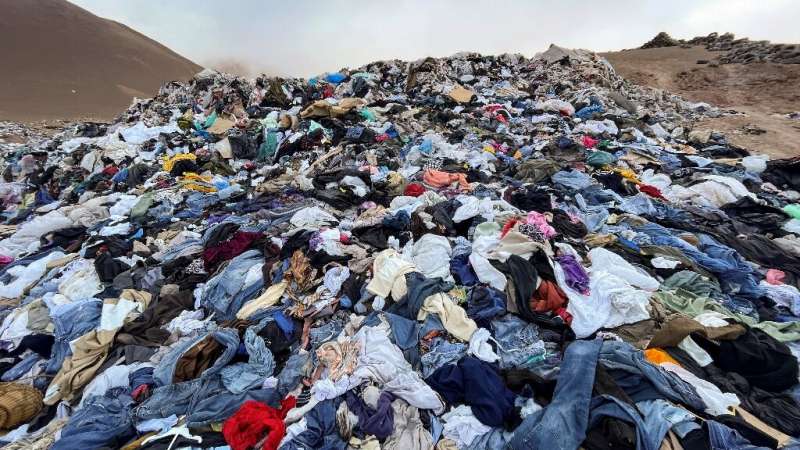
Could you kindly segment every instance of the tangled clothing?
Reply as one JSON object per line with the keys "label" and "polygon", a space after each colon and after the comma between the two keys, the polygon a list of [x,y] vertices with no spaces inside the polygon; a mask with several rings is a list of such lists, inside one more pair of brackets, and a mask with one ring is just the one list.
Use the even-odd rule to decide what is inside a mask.
{"label": "tangled clothing", "polygon": [[706,406],[705,412],[713,416],[728,414],[732,414],[734,410],[741,403],[735,394],[722,392],[718,387],[711,383],[696,376],[679,365],[672,362],[664,362],[659,365],[666,370],[676,374],[682,379],[693,386],[698,395],[702,398]]}
{"label": "tangled clothing", "polygon": [[608,272],[591,272],[590,292],[588,296],[579,293],[567,286],[563,271],[559,266],[554,269],[559,287],[567,296],[569,300],[567,310],[572,317],[571,327],[578,338],[584,338],[603,328],[613,328],[623,325],[649,319],[650,315],[648,308],[650,293],[633,287],[626,281]]}
{"label": "tangled clothing", "polygon": [[106,299],[103,303],[99,327],[83,335],[71,343],[72,355],[66,358],[60,370],[54,377],[45,394],[44,404],[52,405],[63,399],[69,400],[75,392],[84,386],[93,379],[96,372],[104,362],[113,343],[116,333],[128,319],[129,314],[133,313],[134,317],[146,308],[150,300],[150,294],[131,290],[124,290],[118,299]]}
{"label": "tangled clothing", "polygon": [[288,286],[288,282],[282,281],[272,285],[268,288],[258,297],[245,303],[236,314],[236,317],[240,319],[246,319],[261,310],[272,306],[278,303],[283,296]]}
{"label": "tangled clothing", "polygon": [[81,408],[74,412],[69,421],[61,431],[61,436],[50,449],[55,450],[92,449],[97,448],[119,448],[131,437],[135,434],[132,417],[129,412],[133,404],[132,398],[126,393],[115,390],[111,390],[104,395],[91,397]]}
{"label": "tangled clothing", "polygon": [[694,295],[682,289],[672,292],[659,291],[652,296],[660,303],[671,310],[683,313],[691,317],[696,317],[705,312],[717,312],[751,328],[759,329],[781,342],[786,342],[800,340],[800,321],[785,322],[757,321],[753,317],[735,313],[713,300],[706,297]]}
{"label": "tangled clothing", "polygon": [[658,281],[650,276],[645,274],[638,270],[627,261],[620,256],[602,247],[592,249],[589,253],[588,256],[592,263],[591,269],[592,273],[600,271],[606,272],[615,275],[635,287],[650,291],[654,291],[658,289],[660,285]]}
{"label": "tangled clothing", "polygon": [[359,352],[359,341],[349,341],[341,342],[331,341],[321,344],[316,353],[319,360],[328,370],[328,375],[330,379],[336,381],[344,375],[348,375],[352,373],[357,363]]}
{"label": "tangled clothing", "polygon": [[[345,395],[345,399],[347,406],[358,418],[358,425],[362,432],[368,435],[373,435],[379,439],[385,439],[393,433],[394,423],[394,411],[392,407],[394,396],[388,392],[383,392],[379,394],[375,407],[373,408],[367,405],[367,403],[350,390]],[[364,393],[365,396],[372,391],[376,391],[378,388],[368,387]]]}
{"label": "tangled clothing", "polygon": [[771,392],[779,392],[790,388],[798,383],[798,361],[787,346],[773,338],[763,331],[758,329],[750,329],[746,333],[734,340],[722,341],[715,343],[706,339],[698,338],[698,344],[711,355],[716,366],[729,372],[736,372],[749,381],[752,385]]}
{"label": "tangled clothing", "polygon": [[232,450],[248,450],[254,447],[263,440],[262,450],[276,450],[281,441],[286,433],[284,419],[288,411],[296,405],[296,398],[290,396],[283,400],[279,409],[272,408],[268,405],[255,401],[246,401],[240,409],[223,424],[222,431],[226,441],[230,446]]}
{"label": "tangled clothing", "polygon": [[591,341],[575,341],[566,349],[553,396],[553,401],[544,409],[527,416],[515,432],[508,446],[512,450],[545,449],[553,449],[576,450],[584,440],[589,423],[589,410],[597,364],[602,342],[598,340]]}
{"label": "tangled clothing", "polygon": [[439,188],[447,187],[454,183],[458,183],[459,188],[466,191],[471,189],[471,187],[465,174],[459,173],[451,173],[430,169],[426,169],[423,175],[423,181],[429,186]]}
{"label": "tangled clothing", "polygon": [[464,341],[469,341],[477,327],[476,323],[468,317],[466,311],[461,307],[455,304],[447,294],[441,293],[437,293],[426,298],[421,308],[417,317],[418,320],[424,321],[430,313],[437,314],[442,324],[448,332],[455,337]]}
{"label": "tangled clothing", "polygon": [[364,327],[353,337],[360,342],[361,349],[357,368],[349,378],[349,385],[347,390],[368,381],[376,382],[397,397],[402,398],[410,404],[420,409],[430,409],[439,414],[443,409],[443,404],[431,387],[424,382],[419,375],[406,360],[402,352],[396,345],[392,344],[389,338],[390,328],[384,321],[374,327]]}
{"label": "tangled clothing", "polygon": [[439,393],[451,405],[462,403],[469,405],[478,420],[487,426],[498,427],[515,422],[518,418],[514,406],[516,395],[505,386],[497,370],[491,365],[472,356],[465,356],[456,364],[452,364],[441,367],[426,379],[427,384]]}
{"label": "tangled clothing", "polygon": [[231,238],[214,246],[206,247],[203,252],[203,258],[206,271],[212,273],[214,268],[220,263],[231,259],[239,255],[249,248],[253,242],[262,237],[262,233],[252,232],[237,231]]}
{"label": "tangled clothing", "polygon": [[402,399],[397,399],[392,402],[392,408],[394,424],[392,433],[386,440],[381,448],[384,450],[430,450],[434,445],[432,437],[430,433],[423,425],[419,415],[419,410],[415,407],[410,405]]}
{"label": "tangled clothing", "polygon": [[416,271],[414,264],[409,262],[404,259],[393,249],[387,249],[378,254],[373,262],[373,277],[366,288],[370,293],[386,298],[391,294],[393,299],[396,301],[403,297],[407,292],[405,275]]}
{"label": "tangled clothing", "polygon": [[495,259],[502,261],[506,261],[510,255],[517,255],[525,259],[530,258],[536,251],[543,250],[548,253],[552,253],[549,243],[536,242],[526,235],[518,231],[512,230],[504,235],[500,240],[498,246],[490,253],[489,257]]}
{"label": "tangled clothing", "polygon": [[745,333],[746,329],[742,325],[736,324],[732,324],[720,327],[707,327],[693,319],[680,315],[671,318],[660,327],[653,337],[648,346],[649,348],[666,347],[673,347],[677,346],[687,337],[694,333],[698,333],[712,340],[728,340],[735,339]]}
{"label": "tangled clothing", "polygon": [[171,333],[161,328],[184,311],[193,307],[194,301],[191,291],[182,291],[174,294],[161,295],[157,300],[151,303],[139,317],[123,325],[116,337],[116,342],[123,344],[131,344],[149,346],[158,346],[165,342]]}

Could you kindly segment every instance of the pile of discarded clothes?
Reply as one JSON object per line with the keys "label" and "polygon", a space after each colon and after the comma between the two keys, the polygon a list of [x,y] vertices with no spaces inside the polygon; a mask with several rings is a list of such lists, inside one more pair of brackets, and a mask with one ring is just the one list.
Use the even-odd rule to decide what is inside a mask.
{"label": "pile of discarded clothes", "polygon": [[82,123],[25,144],[2,144],[0,199],[0,441],[6,449],[425,449],[800,449],[798,359],[800,341],[800,158],[773,160],[730,145],[722,134],[694,126],[698,118],[723,114],[715,108],[627,82],[596,54],[553,47],[536,57],[463,55],[412,62],[386,61],[306,79],[245,79],[205,70],[188,83],[167,83],[155,98],[137,101],[112,124]]}

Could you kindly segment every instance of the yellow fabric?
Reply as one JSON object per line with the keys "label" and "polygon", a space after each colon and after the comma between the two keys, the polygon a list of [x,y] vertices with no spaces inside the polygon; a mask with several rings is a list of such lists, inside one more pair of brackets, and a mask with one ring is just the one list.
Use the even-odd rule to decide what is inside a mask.
{"label": "yellow fabric", "polygon": [[182,153],[174,156],[170,158],[164,158],[162,163],[162,167],[163,171],[167,172],[171,171],[175,163],[182,160],[187,160],[196,161],[196,155],[189,153]]}
{"label": "yellow fabric", "polygon": [[186,172],[183,176],[183,187],[189,189],[201,192],[208,193],[217,192],[217,188],[211,185],[212,177],[208,176],[204,176],[191,172]]}
{"label": "yellow fabric", "polygon": [[260,309],[269,307],[275,305],[281,298],[285,292],[288,285],[287,281],[282,281],[279,283],[273,284],[262,294],[258,297],[246,303],[236,314],[237,318],[242,319],[246,319]]}
{"label": "yellow fabric", "polygon": [[641,182],[636,175],[636,173],[630,169],[614,168],[613,170],[624,178],[637,184],[641,184]]}
{"label": "yellow fabric", "polygon": [[446,330],[453,336],[464,341],[469,341],[473,333],[477,330],[477,326],[475,322],[467,316],[466,311],[461,307],[457,305],[446,294],[438,293],[426,298],[418,314],[417,319],[423,322],[430,313],[437,314]]}

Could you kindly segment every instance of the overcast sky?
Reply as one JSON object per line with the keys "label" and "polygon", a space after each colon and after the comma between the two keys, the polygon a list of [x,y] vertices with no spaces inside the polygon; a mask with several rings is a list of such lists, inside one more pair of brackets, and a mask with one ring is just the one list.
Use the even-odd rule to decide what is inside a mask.
{"label": "overcast sky", "polygon": [[487,54],[517,52],[530,56],[547,48],[550,43],[599,51],[637,47],[662,30],[680,39],[716,32],[732,31],[738,36],[800,44],[800,0],[606,0],[492,0],[280,0],[70,0],[98,15],[124,23],[202,65],[218,65],[223,62],[243,64],[253,71],[306,77],[344,67],[356,67],[375,60],[395,58],[413,60],[426,56],[446,56],[459,51],[475,51]]}

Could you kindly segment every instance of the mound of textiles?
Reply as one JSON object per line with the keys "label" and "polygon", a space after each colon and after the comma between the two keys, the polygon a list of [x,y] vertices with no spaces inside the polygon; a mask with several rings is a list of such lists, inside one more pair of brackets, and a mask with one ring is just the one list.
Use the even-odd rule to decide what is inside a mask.
{"label": "mound of textiles", "polygon": [[308,79],[240,78],[205,70],[187,84],[167,83],[155,98],[137,101],[112,124],[79,123],[52,135],[31,132],[27,143],[1,143],[3,181],[0,185],[0,441],[6,449],[399,449],[621,449],[660,450],[800,448],[800,392],[797,356],[800,352],[800,159],[773,160],[730,145],[722,134],[696,127],[697,119],[723,114],[716,108],[629,83],[595,54],[553,47],[536,57],[463,55],[412,62],[384,61]]}

